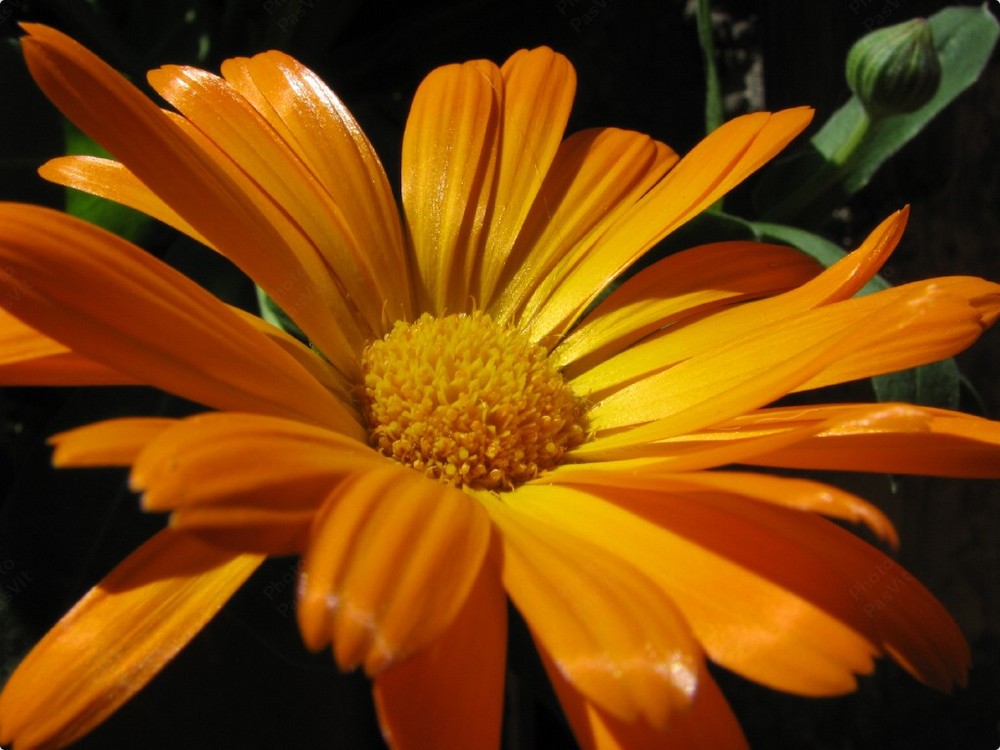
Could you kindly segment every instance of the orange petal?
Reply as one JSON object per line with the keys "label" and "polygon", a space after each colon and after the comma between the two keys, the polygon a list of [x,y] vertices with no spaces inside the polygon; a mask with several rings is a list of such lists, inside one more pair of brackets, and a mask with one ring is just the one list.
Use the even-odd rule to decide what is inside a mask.
{"label": "orange petal", "polygon": [[[566,529],[583,544],[594,545],[607,554],[616,554],[650,578],[678,607],[711,660],[770,687],[807,695],[835,695],[855,689],[855,674],[870,672],[876,648],[865,635],[868,624],[855,600],[848,595],[848,585],[829,564],[794,543],[714,509],[709,493],[641,492],[623,483],[623,487],[586,487],[586,491],[564,487],[522,487],[511,503],[514,509],[540,522]],[[742,504],[791,513],[738,499]]]}
{"label": "orange petal", "polygon": [[288,55],[274,50],[251,57],[226,60],[222,66],[222,74],[257,110],[280,135],[285,143],[306,166],[341,212],[348,227],[373,269],[373,280],[381,290],[377,299],[392,307],[386,311],[389,319],[411,319],[413,315],[409,274],[400,272],[409,262],[405,254],[398,208],[385,172],[371,144],[347,108],[316,74]]}
{"label": "orange petal", "polygon": [[467,598],[484,559],[490,536],[489,521],[479,505],[467,494],[427,478],[411,470],[389,465],[382,469],[357,473],[338,485],[315,518],[299,586],[298,619],[305,643],[315,651],[331,641],[338,666],[346,671],[362,664],[370,676],[433,644],[452,623]]}
{"label": "orange petal", "polygon": [[723,125],[703,140],[602,235],[572,271],[572,282],[560,285],[537,313],[531,315],[532,336],[540,340],[554,333],[561,333],[627,268],[658,241],[712,204],[776,154],[807,125],[813,113],[807,108],[796,108],[773,114],[755,113],[737,118]]}
{"label": "orange petal", "polygon": [[48,442],[54,446],[53,465],[59,468],[74,467],[123,466],[131,464],[147,444],[178,422],[173,418],[120,418],[107,420],[57,434],[51,437]]}
{"label": "orange petal", "polygon": [[0,385],[114,385],[135,384],[136,380],[80,355],[57,341],[40,333],[9,313],[5,308],[16,309],[23,293],[15,286],[4,288],[0,303]]}
{"label": "orange petal", "polygon": [[374,681],[374,695],[384,738],[393,750],[423,750],[429,748],[499,748],[504,691],[507,618],[506,599],[494,566],[488,563],[483,565],[463,607],[452,623],[432,645],[377,675]]}
{"label": "orange petal", "polygon": [[143,492],[143,505],[148,510],[171,510],[205,504],[223,504],[288,511],[317,510],[328,492],[346,475],[366,466],[374,468],[384,466],[386,460],[363,444],[332,431],[295,421],[260,415],[222,412],[196,415],[177,422],[145,447],[134,463],[130,481],[133,489]]}
{"label": "orange petal", "polygon": [[[933,344],[952,341],[959,346],[966,345],[980,333],[979,313],[962,299],[939,291],[933,283],[915,285],[901,294],[875,294],[812,310],[755,331],[753,335],[709,350],[663,371],[653,363],[659,347],[647,348],[640,344],[616,358],[629,361],[612,377],[620,380],[632,365],[632,377],[654,369],[655,373],[624,386],[595,405],[588,415],[592,427],[599,431],[644,422],[650,423],[606,438],[609,443],[635,443],[638,439],[657,440],[697,430],[761,407],[797,389],[842,358],[860,352],[892,335],[929,344],[913,353],[914,360],[940,352]],[[584,388],[583,393],[594,399],[580,383],[591,373],[572,381],[574,389]],[[922,333],[933,330],[945,331],[928,339]],[[668,333],[656,343],[669,339]]]}
{"label": "orange petal", "polygon": [[[827,470],[867,471],[880,473],[979,478],[1000,478],[1000,426],[997,422],[957,412],[902,404],[884,404],[870,409],[891,413],[891,419],[863,418],[837,421],[804,437],[742,459],[744,463],[766,466]],[[756,433],[762,429],[786,428],[785,409],[766,409],[747,416],[727,429],[731,431]],[[858,404],[800,407],[799,427],[811,420],[818,424]]]}
{"label": "orange petal", "polygon": [[137,210],[174,228],[204,245],[211,247],[211,243],[139,180],[123,165],[113,160],[87,155],[70,155],[53,159],[40,167],[39,173],[43,178],[55,183],[108,199]]}
{"label": "orange petal", "polygon": [[577,387],[593,392],[609,388],[617,383],[636,378],[647,372],[666,367],[712,349],[756,335],[760,331],[777,325],[824,305],[850,298],[874,274],[889,255],[902,235],[908,211],[904,210],[892,215],[873,231],[860,247],[800,287],[779,295],[722,310],[691,323],[675,326],[661,336],[655,336],[614,358],[600,363],[576,379]]}
{"label": "orange petal", "polygon": [[594,240],[652,186],[677,160],[677,155],[666,146],[641,133],[610,128],[584,130],[572,135],[560,145],[530,212],[526,218],[509,257],[504,282],[489,313],[502,322],[518,322],[523,329],[531,325],[532,316],[561,283],[572,282],[572,271],[589,250]]}
{"label": "orange petal", "polygon": [[295,321],[328,358],[347,373],[354,372],[360,340],[353,346],[344,336],[352,329],[350,317],[336,318],[332,324],[327,312],[335,291],[329,273],[299,227],[212,143],[183,127],[183,119],[164,112],[122,76],[72,39],[47,26],[26,23],[22,45],[29,70],[42,90],[70,120],[102,146],[217,249],[256,280]]}
{"label": "orange petal", "polygon": [[521,511],[526,503],[516,502],[525,486],[487,505],[503,541],[503,580],[509,595],[525,619],[540,648],[550,653],[558,671],[593,703],[625,722],[641,720],[662,731],[676,714],[688,709],[704,669],[699,648],[681,614],[648,577],[649,573],[630,564],[622,556]]}
{"label": "orange petal", "polygon": [[711,675],[705,671],[700,677],[697,690],[688,710],[674,715],[666,731],[659,731],[641,720],[630,723],[620,720],[597,707],[563,678],[550,656],[542,650],[541,658],[567,718],[580,745],[583,750],[630,750],[672,747],[688,750],[747,750],[748,745],[737,720]]}
{"label": "orange petal", "polygon": [[734,303],[787,291],[813,278],[820,269],[819,264],[798,250],[782,246],[751,242],[735,241],[699,246],[668,257],[637,273],[612,292],[552,353],[552,361],[570,378],[657,330],[692,316],[703,316]]}
{"label": "orange petal", "polygon": [[356,415],[319,384],[287,354],[214,297],[175,270],[117,236],[62,213],[31,206],[0,204],[0,285],[19,296],[17,313],[28,325],[71,346],[77,352],[143,382],[209,406],[295,416],[308,421],[321,421],[353,434],[362,434]]}
{"label": "orange petal", "polygon": [[261,563],[262,557],[248,555],[238,556],[216,549],[188,536],[166,531],[158,534],[132,554],[94,588],[35,646],[11,677],[0,697],[0,742],[6,746],[13,741],[18,748],[62,747],[77,740],[107,718],[152,679],[208,622]]}
{"label": "orange petal", "polygon": [[832,486],[804,479],[778,477],[755,473],[736,471],[723,471],[676,472],[672,470],[669,460],[653,461],[632,468],[625,475],[618,469],[597,463],[580,465],[565,465],[548,475],[549,481],[562,485],[625,487],[648,491],[667,490],[689,494],[701,492],[718,492],[803,511],[809,511],[856,523],[863,523],[874,533],[895,547],[900,543],[894,526],[882,511],[861,498]]}
{"label": "orange petal", "polygon": [[479,281],[474,296],[484,308],[489,306],[501,276],[507,270],[510,252],[560,145],[572,103],[576,85],[575,71],[567,59],[546,47],[531,50],[521,50],[509,58],[500,70],[504,81],[497,173]]}
{"label": "orange petal", "polygon": [[[382,301],[395,289],[381,287],[375,280],[375,271],[370,264],[371,248],[362,246],[343,214],[313,175],[268,123],[228,81],[205,71],[185,66],[165,66],[147,74],[150,85],[220,149],[300,228],[322,260],[318,265],[327,276],[334,275],[341,284],[341,294],[350,298],[368,324],[363,333],[366,338],[381,330]],[[331,286],[330,291],[336,293],[337,287]]]}
{"label": "orange petal", "polygon": [[427,301],[426,308],[435,315],[467,310],[487,227],[487,208],[490,202],[498,154],[503,80],[498,68],[488,61],[479,60],[437,68],[424,79],[414,97],[404,133],[402,160],[402,197],[406,222],[417,262],[419,292]]}

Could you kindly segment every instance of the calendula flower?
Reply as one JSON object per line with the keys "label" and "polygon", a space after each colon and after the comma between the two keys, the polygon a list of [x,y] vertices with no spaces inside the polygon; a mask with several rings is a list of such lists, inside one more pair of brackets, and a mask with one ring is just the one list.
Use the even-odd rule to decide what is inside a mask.
{"label": "calendula flower", "polygon": [[307,335],[309,347],[253,315],[233,309],[130,243],[58,212],[11,203],[0,206],[0,282],[6,309],[0,328],[0,377],[7,383],[149,384],[213,409],[186,419],[123,418],[85,426],[54,438],[58,466],[125,465],[146,510],[170,513],[170,523],[86,595],[24,659],[0,696],[0,743],[20,749],[67,746],[108,716],[158,672],[269,555],[302,555],[296,614],[304,643],[370,675],[382,730],[393,748],[489,748],[500,742],[508,596],[527,623],[569,722],[583,747],[744,748],[740,727],[706,668],[706,658],[773,689],[814,697],[845,693],[885,654],[933,688],[963,681],[970,655],[957,626],[934,597],[891,559],[823,516],[863,523],[892,545],[896,534],[886,516],[857,496],[813,481],[717,468],[731,464],[985,477],[1000,474],[1000,426],[983,418],[903,404],[774,405],[782,396],[945,358],[966,347],[1000,314],[1000,286],[976,278],[939,278],[854,298],[897,244],[907,212],[893,214],[854,252],[826,271],[789,248],[740,242],[705,245],[659,260],[607,290],[646,250],[764,164],[808,123],[808,109],[742,116],[714,132],[683,158],[645,135],[606,127],[562,137],[574,93],[574,69],[547,48],[517,52],[502,67],[480,60],[433,70],[416,92],[403,139],[401,217],[373,148],[341,102],[310,70],[278,51],[226,61],[221,76],[173,65],[149,73],[149,83],[177,111],[164,111],[93,55],[53,29],[31,24],[23,44],[30,71],[53,103],[117,158],[63,157],[41,169],[52,180],[136,207],[214,248],[250,275]]}

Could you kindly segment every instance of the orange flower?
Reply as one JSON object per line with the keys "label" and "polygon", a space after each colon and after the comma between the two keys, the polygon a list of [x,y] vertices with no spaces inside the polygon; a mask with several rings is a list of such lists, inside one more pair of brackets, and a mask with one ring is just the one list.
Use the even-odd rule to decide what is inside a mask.
{"label": "orange flower", "polygon": [[224,62],[221,76],[172,65],[149,73],[150,84],[179,112],[164,112],[93,55],[57,31],[31,24],[23,44],[31,72],[50,99],[119,161],[67,156],[44,165],[46,178],[139,208],[212,247],[248,273],[308,335],[310,348],[255,317],[225,305],[178,273],[118,237],[56,212],[12,203],[0,206],[0,379],[6,383],[149,384],[216,410],[186,419],[115,419],[55,436],[57,466],[129,465],[145,509],[170,513],[171,522],[82,599],[24,659],[0,697],[0,743],[22,749],[68,745],[116,710],[184,646],[269,554],[302,554],[297,622],[309,648],[331,647],[340,669],[363,667],[371,677],[382,729],[394,748],[495,747],[499,744],[508,595],[526,621],[579,743],[588,748],[674,746],[717,750],[746,746],[740,728],[705,667],[705,657],[763,685],[811,697],[845,693],[884,653],[931,687],[945,689],[964,679],[969,653],[958,628],[936,600],[888,557],[819,515],[859,522],[894,544],[891,522],[859,497],[812,481],[715,468],[730,464],[989,477],[1000,474],[1000,426],[968,415],[901,404],[771,405],[785,395],[943,359],[968,346],[1000,313],[1000,287],[975,278],[940,278],[853,298],[891,252],[904,227],[906,211],[889,216],[853,254],[824,272],[791,248],[740,242],[704,245],[653,263],[601,298],[615,278],[666,234],[707,207],[774,155],[810,121],[808,109],[741,116],[710,135],[683,159],[645,135],[614,129],[592,129],[562,139],[576,80],[570,63],[547,48],[518,52],[501,67],[482,60],[436,69],[416,92],[403,141],[402,221],[373,148],[347,110],[313,73],[278,51]]}

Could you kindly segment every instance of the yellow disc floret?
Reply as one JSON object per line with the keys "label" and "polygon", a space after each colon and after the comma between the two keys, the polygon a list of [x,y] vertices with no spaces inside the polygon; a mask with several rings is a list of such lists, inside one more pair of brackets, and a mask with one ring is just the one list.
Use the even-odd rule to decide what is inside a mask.
{"label": "yellow disc floret", "polygon": [[398,322],[384,338],[371,344],[364,351],[364,409],[372,445],[383,454],[441,481],[473,489],[504,490],[515,486],[558,464],[566,451],[582,443],[586,435],[583,404],[549,362],[545,350],[522,335],[494,323],[488,315],[478,312],[436,318],[425,314],[413,323]]}

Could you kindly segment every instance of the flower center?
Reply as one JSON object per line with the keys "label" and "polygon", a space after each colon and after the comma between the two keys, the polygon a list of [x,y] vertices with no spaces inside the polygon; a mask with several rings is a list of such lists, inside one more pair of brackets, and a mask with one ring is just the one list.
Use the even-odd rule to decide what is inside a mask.
{"label": "flower center", "polygon": [[583,402],[568,388],[560,373],[548,362],[546,351],[522,335],[495,324],[489,316],[479,312],[434,318],[426,313],[413,323],[397,322],[389,334],[368,346],[363,355],[364,383],[364,408],[371,445],[388,457],[444,482],[471,489],[508,490],[557,465],[566,452],[584,441],[587,433]]}

